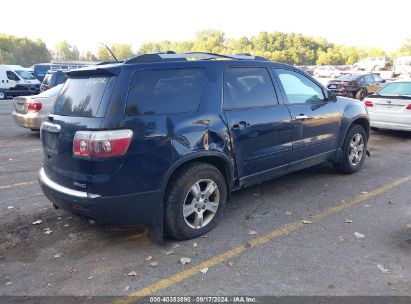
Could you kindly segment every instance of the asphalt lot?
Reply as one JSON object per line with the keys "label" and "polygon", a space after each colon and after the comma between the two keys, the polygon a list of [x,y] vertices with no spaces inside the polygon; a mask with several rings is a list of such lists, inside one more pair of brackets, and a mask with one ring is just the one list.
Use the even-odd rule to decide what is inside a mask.
{"label": "asphalt lot", "polygon": [[[363,170],[354,175],[340,175],[328,164],[317,166],[234,193],[226,208],[225,215],[219,226],[205,237],[183,242],[167,240],[161,245],[152,243],[143,228],[94,225],[84,223],[62,210],[54,210],[51,204],[42,194],[36,180],[42,159],[39,134],[16,126],[11,117],[12,104],[10,100],[0,102],[0,295],[80,295],[84,296],[107,295],[117,296],[150,294],[165,295],[404,295],[411,296],[411,137],[410,133],[382,131],[372,132],[369,147],[372,157],[367,159]],[[189,257],[192,263],[185,265],[179,263],[181,257]],[[363,238],[356,238],[355,232],[362,234]],[[49,228],[53,233],[47,235],[45,228]],[[43,221],[37,225],[31,224],[38,220]],[[127,275],[134,270],[135,276]],[[303,224],[302,219],[312,223]]]}

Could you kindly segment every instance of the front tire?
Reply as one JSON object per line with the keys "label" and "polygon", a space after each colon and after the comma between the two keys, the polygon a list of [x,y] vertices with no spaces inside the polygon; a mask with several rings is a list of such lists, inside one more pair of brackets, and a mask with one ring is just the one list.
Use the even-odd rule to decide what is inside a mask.
{"label": "front tire", "polygon": [[364,162],[366,156],[367,146],[367,138],[366,133],[363,127],[359,125],[354,124],[349,129],[343,143],[342,150],[342,158],[340,162],[333,164],[336,170],[347,174],[351,174],[356,172],[360,170]]}
{"label": "front tire", "polygon": [[184,240],[198,237],[208,232],[214,228],[222,214],[227,197],[227,188],[225,180],[220,171],[215,167],[207,163],[200,162],[196,162],[180,169],[174,177],[169,186],[166,194],[165,203],[165,223],[166,233],[176,240]]}
{"label": "front tire", "polygon": [[3,100],[7,98],[7,96],[5,92],[1,91],[0,92],[0,100]]}

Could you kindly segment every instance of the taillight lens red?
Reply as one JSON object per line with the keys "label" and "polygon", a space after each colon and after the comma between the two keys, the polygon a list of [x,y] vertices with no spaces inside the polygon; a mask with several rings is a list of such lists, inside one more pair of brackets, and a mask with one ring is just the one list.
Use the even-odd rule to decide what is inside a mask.
{"label": "taillight lens red", "polygon": [[40,111],[42,109],[42,105],[41,103],[36,101],[33,101],[28,104],[28,110],[36,111]]}
{"label": "taillight lens red", "polygon": [[411,104],[409,104],[406,108],[406,109],[411,110]]}
{"label": "taillight lens red", "polygon": [[364,103],[366,107],[373,107],[374,105],[372,101],[368,100],[363,100],[363,104]]}
{"label": "taillight lens red", "polygon": [[105,158],[124,155],[127,151],[130,144],[133,133],[131,130],[114,130],[112,131],[77,131],[74,137],[73,144],[73,154],[78,157],[91,158]]}

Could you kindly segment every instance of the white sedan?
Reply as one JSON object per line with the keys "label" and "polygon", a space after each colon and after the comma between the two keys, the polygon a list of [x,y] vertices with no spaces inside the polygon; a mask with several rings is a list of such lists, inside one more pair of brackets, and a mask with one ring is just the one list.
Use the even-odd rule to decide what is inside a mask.
{"label": "white sedan", "polygon": [[368,110],[371,127],[384,129],[399,130],[411,131],[411,80],[407,80],[403,79],[388,83],[388,84],[372,95],[366,97],[363,101]]}

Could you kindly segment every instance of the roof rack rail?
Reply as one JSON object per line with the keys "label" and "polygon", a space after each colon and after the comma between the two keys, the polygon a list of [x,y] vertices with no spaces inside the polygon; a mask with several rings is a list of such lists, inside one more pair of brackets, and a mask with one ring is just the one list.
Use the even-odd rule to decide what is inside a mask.
{"label": "roof rack rail", "polygon": [[125,64],[140,63],[160,62],[165,61],[187,61],[188,58],[200,59],[204,60],[219,59],[219,58],[223,59],[248,60],[252,60],[269,61],[267,58],[259,56],[253,56],[247,53],[241,54],[221,54],[206,52],[192,52],[177,54],[171,50],[166,52],[162,52],[149,54],[145,54],[134,57],[124,61]]}

